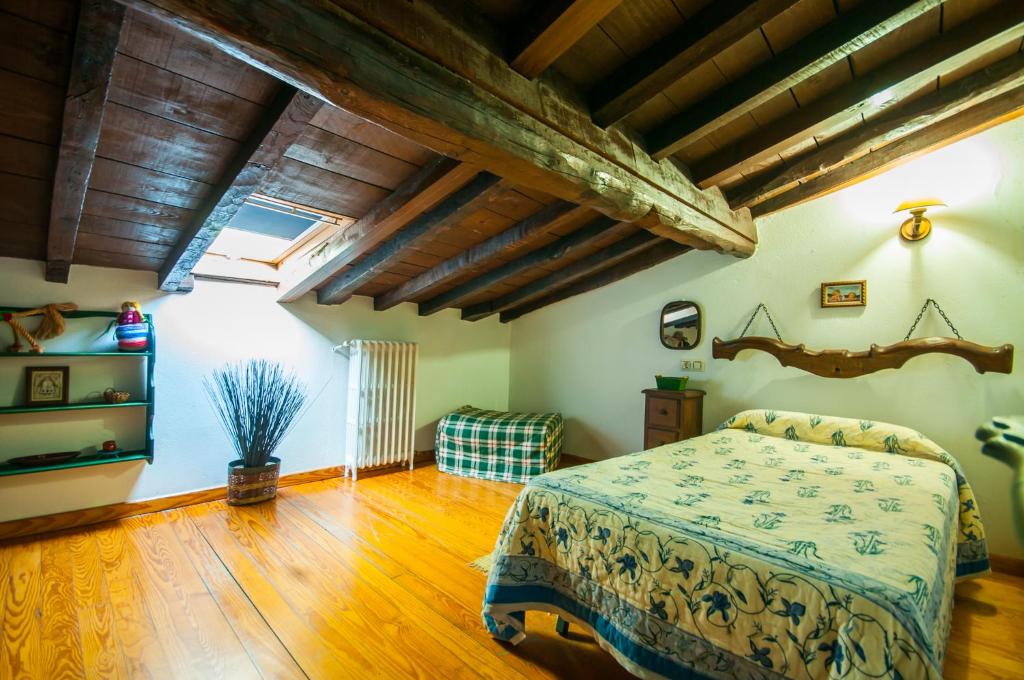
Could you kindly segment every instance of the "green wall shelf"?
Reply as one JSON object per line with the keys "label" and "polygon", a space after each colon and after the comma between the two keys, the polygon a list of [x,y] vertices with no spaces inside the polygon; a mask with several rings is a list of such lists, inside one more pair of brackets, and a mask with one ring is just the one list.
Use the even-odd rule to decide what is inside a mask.
{"label": "green wall shelf", "polygon": [[[113,455],[105,455],[101,452],[94,455],[84,455],[66,462],[36,467],[21,467],[0,462],[0,476],[16,475],[142,460],[152,463],[154,456],[155,378],[156,338],[154,319],[149,314],[149,335],[148,350],[144,352],[92,351],[72,352],[68,351],[35,353],[27,352],[16,353],[0,351],[0,358],[16,358],[26,360],[35,360],[48,357],[77,357],[92,358],[99,361],[115,358],[132,357],[145,359],[146,400],[118,404],[98,403],[78,403],[55,406],[18,406],[0,407],[0,416],[37,413],[74,411],[110,408],[139,408],[145,410],[145,448],[139,451],[123,452]],[[87,318],[116,319],[117,312],[77,310],[62,314],[68,320]],[[23,311],[27,308],[0,308],[0,312],[12,312]],[[95,445],[100,442],[88,442]]]}
{"label": "green wall shelf", "polygon": [[85,357],[146,357],[154,355],[150,351],[144,352],[54,352],[44,351],[43,353],[23,352],[0,352],[0,358],[13,358],[32,359],[50,357],[74,357],[78,356]]}
{"label": "green wall shelf", "polygon": [[113,456],[105,456],[101,454],[94,456],[84,456],[61,463],[51,465],[32,467],[23,467],[6,464],[0,464],[0,477],[65,469],[87,467],[106,464],[143,460],[151,462],[151,456],[145,451],[123,453]]}
{"label": "green wall shelf", "polygon": [[38,406],[34,407],[26,406],[0,407],[0,415],[43,412],[54,412],[80,410],[102,409],[107,408],[125,408],[147,406],[151,403],[147,401],[141,401],[137,402],[126,402],[115,404],[105,403],[82,403],[54,406]]}

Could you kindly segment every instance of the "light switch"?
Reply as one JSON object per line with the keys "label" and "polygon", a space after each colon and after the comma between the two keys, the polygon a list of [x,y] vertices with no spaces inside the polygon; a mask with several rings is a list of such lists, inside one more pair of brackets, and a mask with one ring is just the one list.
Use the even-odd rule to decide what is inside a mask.
{"label": "light switch", "polygon": [[703,360],[695,360],[691,362],[691,369],[695,371],[704,371],[704,364]]}

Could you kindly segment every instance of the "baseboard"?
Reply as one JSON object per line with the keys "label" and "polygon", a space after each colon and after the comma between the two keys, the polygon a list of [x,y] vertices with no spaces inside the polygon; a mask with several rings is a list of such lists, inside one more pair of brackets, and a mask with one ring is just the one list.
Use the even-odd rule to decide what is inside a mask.
{"label": "baseboard", "polygon": [[572,467],[580,465],[592,463],[597,461],[580,457],[575,455],[563,453],[560,457],[559,468]]}
{"label": "baseboard", "polygon": [[[144,500],[117,503],[35,517],[0,522],[0,540],[5,540],[76,528],[109,521],[208,502],[223,500],[226,496],[226,485]],[[279,488],[325,480],[345,476],[345,466],[333,466],[325,468],[283,475],[279,479]],[[404,464],[382,466],[359,472],[359,477],[370,476],[403,469]],[[425,463],[434,459],[434,451],[416,452],[414,463]]]}
{"label": "baseboard", "polygon": [[1020,577],[1024,577],[1024,559],[1014,557],[999,555],[990,555],[990,564],[993,571],[998,573]]}

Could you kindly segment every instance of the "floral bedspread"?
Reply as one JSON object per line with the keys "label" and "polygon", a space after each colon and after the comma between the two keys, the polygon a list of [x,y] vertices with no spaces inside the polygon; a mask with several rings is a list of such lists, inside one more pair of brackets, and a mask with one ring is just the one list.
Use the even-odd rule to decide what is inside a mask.
{"label": "floral bedspread", "polygon": [[493,636],[516,643],[524,638],[524,610],[549,610],[586,626],[625,667],[640,677],[795,678],[940,678],[952,611],[954,580],[988,572],[988,554],[976,502],[957,462],[936,444],[913,430],[888,424],[795,413],[758,410],[739,413],[710,434],[628,456],[549,473],[530,481],[510,510],[496,545],[483,607],[483,619]]}

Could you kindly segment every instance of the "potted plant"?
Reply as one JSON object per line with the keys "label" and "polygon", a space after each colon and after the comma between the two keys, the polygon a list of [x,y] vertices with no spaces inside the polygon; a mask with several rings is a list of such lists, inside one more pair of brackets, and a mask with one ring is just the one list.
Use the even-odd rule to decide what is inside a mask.
{"label": "potted plant", "polygon": [[204,381],[207,392],[225,432],[239,457],[228,464],[228,505],[246,505],[273,499],[276,495],[281,460],[272,455],[294,423],[306,399],[305,387],[294,374],[286,372],[280,364],[264,360],[250,360],[244,363],[230,364],[216,371]]}

